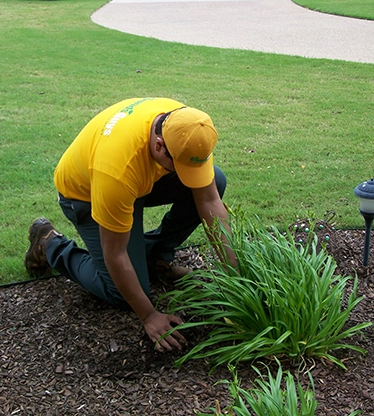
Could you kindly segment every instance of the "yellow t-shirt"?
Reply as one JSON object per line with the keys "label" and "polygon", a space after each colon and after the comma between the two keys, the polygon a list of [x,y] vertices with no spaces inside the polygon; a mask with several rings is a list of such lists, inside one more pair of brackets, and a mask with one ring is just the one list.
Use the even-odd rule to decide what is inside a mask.
{"label": "yellow t-shirt", "polygon": [[92,217],[100,225],[114,232],[126,232],[131,230],[133,219],[133,208],[135,200],[150,193],[155,182],[168,172],[151,157],[149,145],[152,124],[157,115],[182,107],[182,103],[174,100],[163,98],[133,98],[118,103],[106,109],[91,120],[83,129],[64,154],[58,164],[54,174],[54,180],[56,188],[64,197],[92,203]]}

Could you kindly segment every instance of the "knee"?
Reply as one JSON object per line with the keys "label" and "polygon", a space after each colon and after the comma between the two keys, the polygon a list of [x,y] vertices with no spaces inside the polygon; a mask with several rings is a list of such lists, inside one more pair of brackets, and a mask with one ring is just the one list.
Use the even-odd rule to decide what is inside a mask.
{"label": "knee", "polygon": [[216,166],[214,166],[215,179],[216,183],[217,189],[221,198],[223,197],[226,187],[226,177],[222,170]]}

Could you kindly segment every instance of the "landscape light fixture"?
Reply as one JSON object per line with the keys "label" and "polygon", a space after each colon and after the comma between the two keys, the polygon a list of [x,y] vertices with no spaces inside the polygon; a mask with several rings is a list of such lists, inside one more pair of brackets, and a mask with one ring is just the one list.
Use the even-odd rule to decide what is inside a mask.
{"label": "landscape light fixture", "polygon": [[374,179],[372,178],[356,186],[354,190],[354,194],[359,198],[360,206],[360,212],[365,220],[365,227],[366,225],[365,235],[364,256],[363,261],[364,267],[368,265],[370,241],[371,228],[374,217]]}

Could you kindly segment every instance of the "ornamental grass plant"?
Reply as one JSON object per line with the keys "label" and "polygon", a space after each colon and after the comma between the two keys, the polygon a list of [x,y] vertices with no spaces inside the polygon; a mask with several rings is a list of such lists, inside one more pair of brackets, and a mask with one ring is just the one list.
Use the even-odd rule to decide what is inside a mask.
{"label": "ornamental grass plant", "polygon": [[[186,311],[191,318],[177,329],[206,325],[212,328],[206,340],[202,341],[176,362],[177,366],[190,359],[208,358],[213,366],[255,359],[262,357],[286,355],[296,361],[304,357],[324,357],[345,369],[343,362],[330,353],[335,349],[348,348],[364,353],[363,349],[342,341],[372,324],[362,323],[346,328],[349,315],[362,298],[357,296],[357,276],[353,281],[348,294],[347,281],[353,278],[335,275],[336,263],[323,247],[319,251],[317,238],[311,229],[311,237],[304,246],[296,243],[290,233],[282,233],[274,226],[268,231],[259,219],[249,221],[240,209],[231,216],[230,223],[232,234],[228,234],[224,226],[216,221],[216,231],[225,234],[238,260],[238,268],[231,267],[226,259],[213,259],[207,270],[194,272],[179,281],[175,290],[165,295],[170,297],[169,304],[171,313]],[[223,251],[219,241],[212,243]]]}
{"label": "ornamental grass plant", "polygon": [[[275,378],[267,367],[267,376],[263,375],[258,368],[252,367],[259,376],[254,382],[254,388],[246,390],[241,387],[241,383],[233,366],[228,366],[233,376],[233,381],[224,380],[223,383],[229,384],[229,390],[232,400],[232,404],[222,413],[218,402],[214,411],[214,416],[221,416],[224,414],[242,416],[250,416],[254,414],[258,416],[313,416],[318,404],[314,397],[314,391],[308,388],[305,391],[299,381],[295,381],[294,376],[288,371],[284,373],[280,364]],[[199,416],[210,416],[206,413],[199,413]],[[315,385],[310,375],[311,386]]]}
{"label": "ornamental grass plant", "polygon": [[[224,380],[221,382],[229,384],[229,392],[233,402],[222,412],[218,400],[214,409],[210,409],[214,412],[213,416],[233,415],[240,416],[314,416],[318,403],[314,396],[314,382],[310,373],[308,373],[312,389],[308,387],[304,389],[300,382],[288,371],[284,372],[278,360],[279,368],[274,378],[269,368],[265,366],[267,369],[267,374],[265,377],[257,367],[253,366],[254,371],[259,375],[254,382],[254,387],[248,390],[242,389],[235,367],[229,366],[233,379],[232,381]],[[356,410],[348,415],[353,416],[361,415],[360,411]],[[211,416],[211,413],[198,413],[199,416]]]}

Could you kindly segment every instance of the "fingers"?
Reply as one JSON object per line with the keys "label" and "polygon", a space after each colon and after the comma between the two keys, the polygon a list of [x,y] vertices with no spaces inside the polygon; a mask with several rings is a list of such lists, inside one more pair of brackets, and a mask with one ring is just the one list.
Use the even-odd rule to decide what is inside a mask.
{"label": "fingers", "polygon": [[[178,325],[183,324],[183,323],[182,319],[178,317],[173,315],[169,315],[171,326],[174,323]],[[186,340],[182,334],[178,331],[174,331],[172,334],[172,336],[177,338],[180,342],[185,343],[186,341]]]}
{"label": "fingers", "polygon": [[[169,351],[172,350],[173,347],[178,349],[179,350],[183,349],[180,343],[186,343],[186,340],[182,334],[178,331],[174,331],[172,334],[162,339],[158,339],[156,342],[156,349],[162,353],[165,349]],[[171,326],[167,329],[169,330],[172,329],[173,325],[172,324],[174,323],[178,325],[183,323],[183,321],[178,317],[171,315],[169,315],[170,322]]]}
{"label": "fingers", "polygon": [[161,352],[166,350],[169,351],[176,347],[179,350],[183,349],[180,344],[186,342],[185,338],[177,331],[173,332],[167,336],[164,335],[173,329],[173,326],[178,325],[184,323],[180,318],[173,315],[169,315],[165,314],[155,311],[154,313],[150,314],[147,318],[143,323],[148,334],[151,340],[156,343],[156,349]]}
{"label": "fingers", "polygon": [[182,319],[180,317],[173,315],[167,315],[171,323],[175,323],[178,324],[178,325],[183,323]]}
{"label": "fingers", "polygon": [[182,347],[180,344],[173,336],[169,335],[169,336],[163,339],[159,339],[156,343],[156,349],[160,352],[164,352],[165,350],[170,351],[174,348],[176,348],[181,351]]}
{"label": "fingers", "polygon": [[182,334],[178,331],[174,331],[172,334],[174,338],[175,336],[180,342],[185,343],[186,343],[186,340]]}
{"label": "fingers", "polygon": [[164,350],[170,351],[174,348],[176,348],[181,351],[182,347],[180,343],[186,343],[186,340],[180,332],[174,330],[173,334],[168,336],[164,338],[160,337],[159,339],[155,341],[156,343],[156,349],[161,352],[166,351]]}

